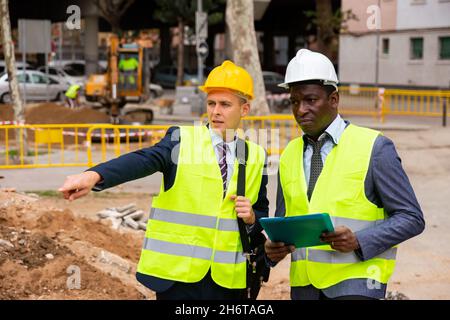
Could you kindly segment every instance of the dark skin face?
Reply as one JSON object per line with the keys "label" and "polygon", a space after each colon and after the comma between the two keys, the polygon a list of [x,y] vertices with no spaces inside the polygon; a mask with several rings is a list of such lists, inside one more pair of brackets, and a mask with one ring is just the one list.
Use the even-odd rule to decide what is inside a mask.
{"label": "dark skin face", "polygon": [[302,131],[314,139],[316,139],[320,136],[336,117],[339,100],[339,94],[335,91],[329,95],[323,86],[314,84],[302,84],[291,87],[290,91],[291,95],[290,99],[293,114]]}

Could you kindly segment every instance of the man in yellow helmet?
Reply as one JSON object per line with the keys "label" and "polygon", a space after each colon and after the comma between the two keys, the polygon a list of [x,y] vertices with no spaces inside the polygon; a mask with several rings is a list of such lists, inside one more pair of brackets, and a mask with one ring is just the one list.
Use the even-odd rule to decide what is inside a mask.
{"label": "man in yellow helmet", "polygon": [[280,158],[276,216],[295,216],[313,213],[328,213],[334,224],[334,232],[322,234],[323,245],[309,248],[294,248],[283,243],[266,242],[266,252],[271,261],[278,262],[291,252],[291,264],[290,279],[292,299],[309,300],[345,299],[360,300],[384,298],[388,281],[394,270],[397,248],[398,244],[421,233],[424,228],[423,214],[392,142],[377,131],[354,125],[343,119],[338,113],[339,94],[337,85],[338,79],[331,61],[325,55],[302,48],[287,66],[285,81],[281,86],[289,89],[293,115],[304,133],[302,137],[295,139],[288,144]]}
{"label": "man in yellow helmet", "polygon": [[248,72],[230,61],[226,62],[212,70],[205,83],[200,89],[206,93],[208,125],[171,127],[164,138],[154,146],[133,152],[94,167],[81,174],[68,176],[60,190],[66,199],[73,200],[85,195],[92,189],[98,191],[158,172],[163,172],[160,194],[154,198],[137,272],[137,280],[156,292],[157,299],[238,299],[243,298],[246,281],[247,262],[243,254],[237,218],[242,218],[249,234],[262,231],[257,219],[268,214],[268,201],[266,195],[267,177],[264,173],[266,155],[263,148],[251,142],[247,142],[245,197],[237,196],[237,142],[236,131],[242,117],[250,112],[250,101],[253,97],[253,81]]}
{"label": "man in yellow helmet", "polygon": [[68,106],[72,109],[79,106],[79,91],[81,87],[80,85],[76,84],[72,84],[65,93],[66,99]]}

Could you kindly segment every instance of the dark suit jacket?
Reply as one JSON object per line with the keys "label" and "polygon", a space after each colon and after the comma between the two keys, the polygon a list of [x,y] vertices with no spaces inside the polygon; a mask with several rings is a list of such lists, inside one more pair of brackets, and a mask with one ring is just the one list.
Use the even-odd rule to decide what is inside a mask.
{"label": "dark suit jacket", "polygon": [[[174,152],[178,152],[179,148],[175,148],[180,142],[180,132],[179,127],[170,127],[165,136],[160,142],[153,146],[148,148],[144,148],[121,156],[117,158],[88,169],[90,171],[94,171],[101,175],[102,181],[95,186],[93,191],[99,191],[130,181],[145,177],[156,172],[162,172],[164,177],[164,188],[166,191],[172,187],[175,180],[177,165],[172,160],[172,151],[174,151],[173,159],[176,159],[179,155]],[[253,206],[257,221],[252,229],[251,233],[261,232],[262,229],[258,221],[260,217],[268,216],[269,206],[266,187],[268,180],[267,175],[263,174],[257,201]],[[165,291],[173,285],[173,281],[158,278],[139,273],[136,273],[137,280],[147,287],[157,292]]]}

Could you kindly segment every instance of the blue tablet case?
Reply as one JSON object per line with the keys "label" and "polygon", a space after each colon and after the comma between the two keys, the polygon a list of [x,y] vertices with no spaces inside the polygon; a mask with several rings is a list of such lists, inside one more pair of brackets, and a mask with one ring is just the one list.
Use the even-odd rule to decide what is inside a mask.
{"label": "blue tablet case", "polygon": [[321,245],[325,245],[326,243],[320,241],[320,237],[323,232],[333,232],[334,228],[330,216],[326,213],[317,213],[298,216],[286,217],[261,218],[259,221],[272,242],[283,242],[290,245],[295,245],[296,248],[309,247]]}

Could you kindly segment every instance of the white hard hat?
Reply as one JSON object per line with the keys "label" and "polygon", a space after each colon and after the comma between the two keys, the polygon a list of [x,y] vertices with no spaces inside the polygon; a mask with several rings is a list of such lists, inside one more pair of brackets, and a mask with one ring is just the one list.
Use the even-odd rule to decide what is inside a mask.
{"label": "white hard hat", "polygon": [[332,85],[337,89],[338,79],[332,62],[324,55],[320,53],[311,51],[307,49],[300,49],[294,58],[289,63],[286,70],[285,78],[285,82],[278,85],[278,86],[289,89],[289,84],[301,81],[318,80],[322,80],[324,85]]}

